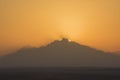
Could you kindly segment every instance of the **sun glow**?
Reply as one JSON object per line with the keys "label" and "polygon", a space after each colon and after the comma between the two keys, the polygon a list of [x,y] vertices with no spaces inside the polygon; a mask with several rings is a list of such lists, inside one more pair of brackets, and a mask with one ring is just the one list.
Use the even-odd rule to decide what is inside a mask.
{"label": "sun glow", "polygon": [[[67,39],[71,39],[68,41],[70,41],[80,36],[80,31],[82,35],[82,28],[83,26],[82,21],[81,21],[74,15],[75,16],[71,15],[68,16],[63,17],[59,20],[57,21],[59,21],[59,25],[58,25],[60,29],[58,29],[62,31],[61,32],[63,36],[69,38]],[[81,25],[81,29],[80,27]]]}
{"label": "sun glow", "polygon": [[72,42],[72,40],[70,39],[67,40],[70,42]]}

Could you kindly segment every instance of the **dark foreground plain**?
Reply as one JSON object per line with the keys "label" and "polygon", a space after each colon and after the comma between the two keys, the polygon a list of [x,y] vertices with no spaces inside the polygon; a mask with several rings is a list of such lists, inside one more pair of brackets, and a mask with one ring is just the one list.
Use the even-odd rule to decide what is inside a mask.
{"label": "dark foreground plain", "polygon": [[0,69],[0,80],[107,80],[105,79],[110,80],[120,80],[120,69],[116,68],[10,68],[12,69],[8,68],[10,69],[6,68],[7,69],[3,68],[5,69]]}

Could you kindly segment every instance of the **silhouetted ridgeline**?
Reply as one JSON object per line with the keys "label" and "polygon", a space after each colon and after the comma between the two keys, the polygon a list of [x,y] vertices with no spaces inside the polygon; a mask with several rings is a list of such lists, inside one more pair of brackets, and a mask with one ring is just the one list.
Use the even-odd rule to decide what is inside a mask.
{"label": "silhouetted ridgeline", "polygon": [[44,47],[36,48],[30,48],[22,49],[16,52],[6,56],[0,58],[0,67],[120,67],[120,55],[116,54],[112,54],[104,52],[100,50],[97,50],[93,48],[91,48],[87,46],[81,45],[77,43],[74,42],[70,42],[66,39],[64,39],[60,41],[55,41],[48,45]]}

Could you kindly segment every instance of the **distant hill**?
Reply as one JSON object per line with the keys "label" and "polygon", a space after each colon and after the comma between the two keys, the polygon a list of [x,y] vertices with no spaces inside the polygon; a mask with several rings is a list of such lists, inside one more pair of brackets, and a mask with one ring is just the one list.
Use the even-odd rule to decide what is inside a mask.
{"label": "distant hill", "polygon": [[63,38],[63,40],[59,41],[57,41],[57,40],[51,43],[46,46],[45,46],[38,48],[25,48],[18,51],[9,55],[5,56],[0,58],[0,67],[120,67],[120,55],[116,54],[107,53],[103,51],[92,48],[87,46],[81,45],[75,42],[69,42],[67,39]]}
{"label": "distant hill", "polygon": [[120,51],[118,51],[113,53],[118,54],[120,55]]}

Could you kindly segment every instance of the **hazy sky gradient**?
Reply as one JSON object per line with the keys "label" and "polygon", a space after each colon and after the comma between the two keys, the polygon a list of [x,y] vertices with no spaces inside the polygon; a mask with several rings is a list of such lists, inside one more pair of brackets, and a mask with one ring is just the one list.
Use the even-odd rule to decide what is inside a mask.
{"label": "hazy sky gradient", "polygon": [[0,0],[0,55],[4,54],[24,46],[40,46],[45,45],[56,39],[61,39],[61,37],[66,37],[70,39],[79,43],[83,44],[103,50],[108,51],[119,51],[120,49],[120,0]]}

